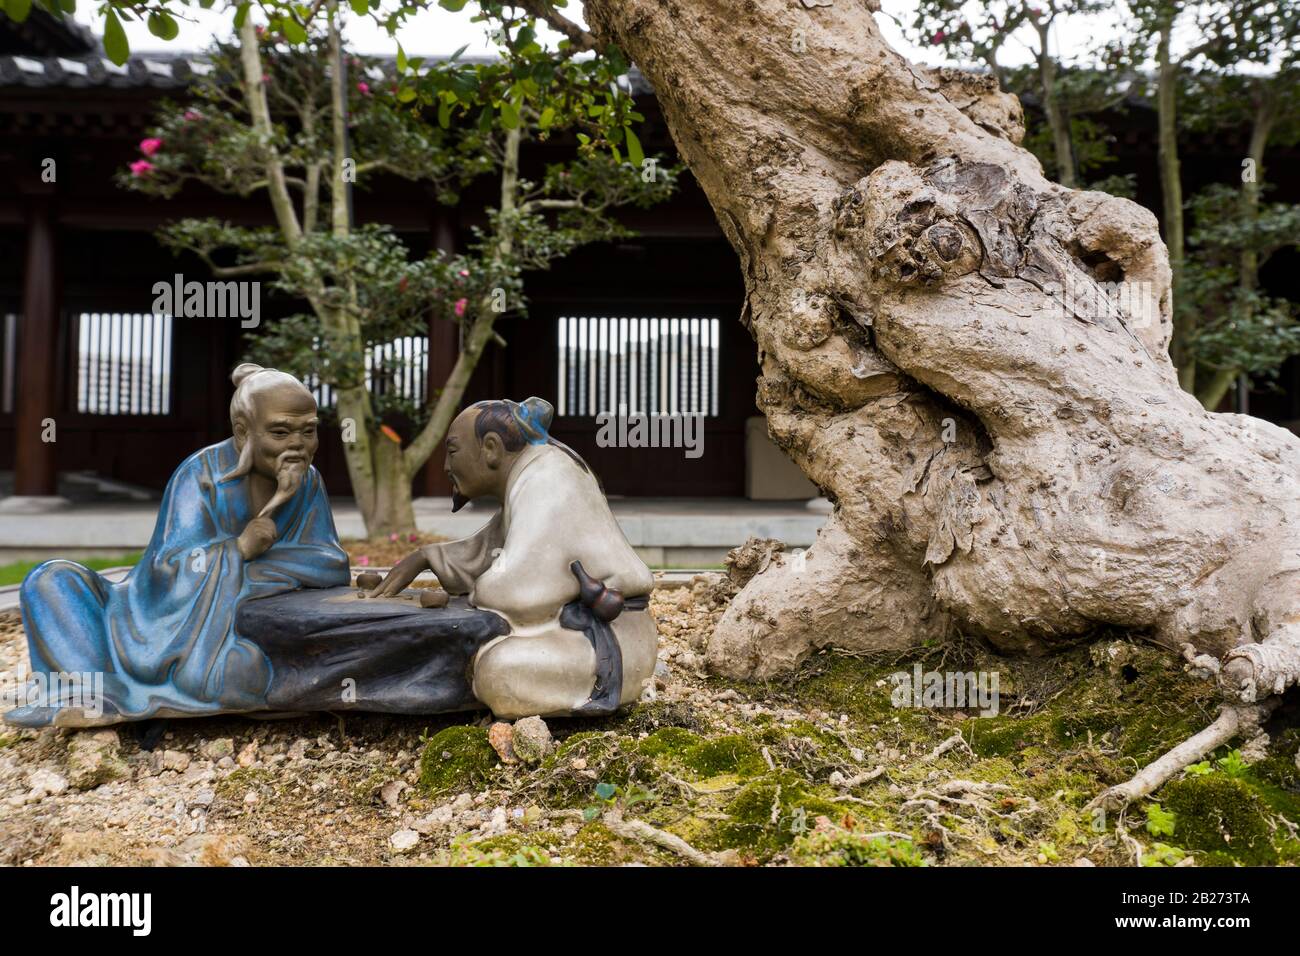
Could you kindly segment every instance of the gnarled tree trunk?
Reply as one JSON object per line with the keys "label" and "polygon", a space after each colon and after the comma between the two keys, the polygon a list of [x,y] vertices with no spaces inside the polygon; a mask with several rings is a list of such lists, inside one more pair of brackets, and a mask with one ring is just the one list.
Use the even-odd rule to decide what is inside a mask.
{"label": "gnarled tree trunk", "polygon": [[[748,297],[741,317],[755,337],[763,368],[757,396],[773,437],[837,505],[806,557],[773,562],[741,591],[712,638],[708,659],[730,676],[764,677],[788,668],[822,644],[864,650],[905,647],[959,626],[1009,650],[1043,647],[1108,624],[1143,631],[1173,648],[1188,643],[1216,657],[1245,644],[1230,672],[1245,697],[1263,696],[1294,680],[1300,617],[1300,441],[1262,420],[1208,413],[1180,387],[1168,351],[1171,323],[1170,269],[1154,216],[1129,200],[1053,185],[1018,141],[1023,130],[1019,103],[988,79],[915,68],[887,46],[863,0],[587,0],[586,14],[598,37],[618,43],[653,83],[679,150],[705,191],[743,266]],[[1154,304],[1091,297],[1110,281]]]}

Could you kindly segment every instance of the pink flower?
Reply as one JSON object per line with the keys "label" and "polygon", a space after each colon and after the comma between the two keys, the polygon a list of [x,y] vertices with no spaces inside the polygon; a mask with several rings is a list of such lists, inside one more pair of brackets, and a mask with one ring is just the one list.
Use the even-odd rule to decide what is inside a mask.
{"label": "pink flower", "polygon": [[400,539],[397,533],[390,533],[389,538],[390,542],[396,542]]}
{"label": "pink flower", "polygon": [[356,85],[358,91],[364,95],[370,95],[370,86],[364,81],[359,81]]}
{"label": "pink flower", "polygon": [[147,156],[152,156],[160,150],[163,144],[163,140],[159,138],[146,138],[139,143],[139,150]]}
{"label": "pink flower", "polygon": [[461,277],[468,277],[470,271],[463,269],[458,272]]}
{"label": "pink flower", "polygon": [[143,158],[130,164],[131,175],[138,178],[147,176],[155,168],[153,164]]}
{"label": "pink flower", "polygon": [[408,536],[408,541],[413,543],[418,541],[418,535],[415,533],[410,533]]}
{"label": "pink flower", "polygon": [[467,299],[461,298],[454,304],[454,310],[457,317],[462,317],[464,316],[467,304]]}
{"label": "pink flower", "polygon": [[937,30],[932,37],[932,45],[936,45],[944,41],[946,33],[942,30]]}
{"label": "pink flower", "polygon": [[183,116],[184,120],[188,122],[200,121],[203,117],[201,113],[193,110],[186,110]]}
{"label": "pink flower", "polygon": [[368,556],[363,555],[357,558],[357,565],[364,567],[370,565],[370,560]]}
{"label": "pink flower", "polygon": [[262,84],[268,84],[271,80],[269,74],[264,73],[262,76]]}

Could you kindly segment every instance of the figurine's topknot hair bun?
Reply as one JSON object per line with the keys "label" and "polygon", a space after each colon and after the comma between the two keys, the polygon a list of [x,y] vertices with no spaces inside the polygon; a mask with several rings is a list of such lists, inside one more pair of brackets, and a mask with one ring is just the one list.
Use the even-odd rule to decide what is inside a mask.
{"label": "figurine's topknot hair bun", "polygon": [[296,387],[311,397],[311,392],[295,377],[276,369],[266,368],[254,363],[242,363],[233,370],[231,377],[234,387],[230,410],[232,429],[241,421],[251,421],[253,415],[255,393],[268,389],[288,384]]}
{"label": "figurine's topknot hair bun", "polygon": [[242,363],[235,368],[230,376],[233,384],[237,388],[242,384],[244,380],[259,372],[266,371],[265,368],[254,363]]}
{"label": "figurine's topknot hair bun", "polygon": [[515,409],[515,417],[527,441],[531,444],[545,444],[549,438],[549,429],[554,416],[554,407],[546,400],[536,397],[529,397]]}

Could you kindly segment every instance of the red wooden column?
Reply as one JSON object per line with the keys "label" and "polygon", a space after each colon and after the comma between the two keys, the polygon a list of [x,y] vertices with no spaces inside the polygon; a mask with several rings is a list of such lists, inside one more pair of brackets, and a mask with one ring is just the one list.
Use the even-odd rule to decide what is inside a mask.
{"label": "red wooden column", "polygon": [[35,196],[30,199],[26,216],[26,244],[23,295],[18,331],[17,390],[15,400],[16,447],[14,493],[16,497],[51,499],[48,504],[57,505],[57,443],[43,440],[47,419],[54,419],[56,440],[61,406],[58,400],[58,360],[59,316],[56,238],[49,196]]}
{"label": "red wooden column", "polygon": [[[457,323],[430,316],[429,333],[428,388],[431,397],[444,385],[454,366],[460,350],[460,329]],[[451,488],[444,471],[445,445],[440,443],[430,457],[424,468],[424,495],[448,498],[451,494]],[[456,251],[457,240],[455,210],[439,206],[435,213],[432,226],[434,246],[452,256]]]}

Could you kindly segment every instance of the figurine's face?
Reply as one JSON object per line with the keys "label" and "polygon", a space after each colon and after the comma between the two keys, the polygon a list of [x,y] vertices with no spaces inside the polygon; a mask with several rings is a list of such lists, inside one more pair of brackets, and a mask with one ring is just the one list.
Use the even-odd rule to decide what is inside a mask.
{"label": "figurine's face", "polygon": [[254,402],[255,415],[246,432],[245,440],[252,442],[252,470],[274,480],[284,468],[304,472],[311,463],[318,448],[316,401],[302,388],[278,387],[257,392]]}
{"label": "figurine's face", "polygon": [[447,450],[445,468],[453,493],[453,511],[457,511],[467,502],[483,495],[502,497],[510,466],[518,455],[507,451],[500,435],[489,431],[480,442],[474,428],[479,409],[471,408],[462,412],[454,421],[448,432],[446,443]]}

